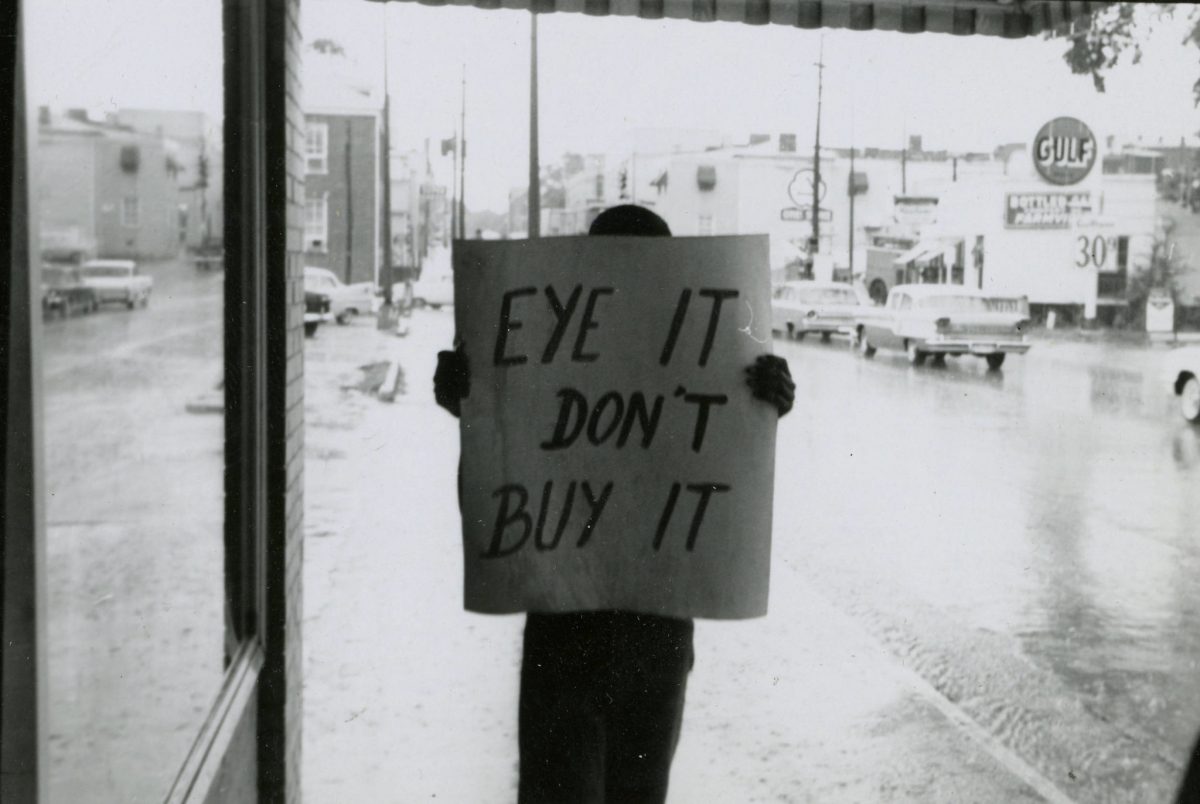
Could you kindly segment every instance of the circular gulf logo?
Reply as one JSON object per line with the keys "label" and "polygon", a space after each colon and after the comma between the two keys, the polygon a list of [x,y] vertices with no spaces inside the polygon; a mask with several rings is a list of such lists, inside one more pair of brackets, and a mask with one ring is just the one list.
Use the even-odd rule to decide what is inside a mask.
{"label": "circular gulf logo", "polygon": [[1045,124],[1038,132],[1033,143],[1033,161],[1038,172],[1047,182],[1057,185],[1071,185],[1081,181],[1091,172],[1097,157],[1097,145],[1094,135],[1087,125],[1078,119],[1067,117],[1059,117]]}

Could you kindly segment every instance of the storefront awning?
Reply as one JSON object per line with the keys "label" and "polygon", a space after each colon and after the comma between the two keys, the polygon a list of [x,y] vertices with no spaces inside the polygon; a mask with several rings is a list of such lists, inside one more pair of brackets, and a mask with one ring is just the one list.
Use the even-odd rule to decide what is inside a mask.
{"label": "storefront awning", "polygon": [[893,262],[894,265],[903,265],[929,258],[941,252],[942,246],[925,242],[920,242],[915,246],[897,257]]}
{"label": "storefront awning", "polygon": [[535,10],[539,13],[574,12],[597,16],[633,16],[649,19],[686,19],[700,22],[727,21],[757,25],[774,24],[810,29],[828,28],[998,36],[1008,38],[1032,36],[1067,26],[1071,21],[1106,7],[1110,2],[1070,2],[1059,0],[372,0],[376,2],[420,2],[427,5],[472,6],[483,9]]}

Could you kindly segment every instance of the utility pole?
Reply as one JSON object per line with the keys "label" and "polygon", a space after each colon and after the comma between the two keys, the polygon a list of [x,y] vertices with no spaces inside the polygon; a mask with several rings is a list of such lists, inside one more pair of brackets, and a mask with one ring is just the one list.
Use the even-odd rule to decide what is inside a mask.
{"label": "utility pole", "polygon": [[454,135],[453,160],[453,171],[450,192],[450,241],[458,237],[458,187],[459,165],[459,132],[456,126]]}
{"label": "utility pole", "polygon": [[352,154],[352,134],[351,119],[347,117],[345,123],[345,146],[344,150],[345,158],[346,186],[345,206],[346,238],[344,269],[344,283],[352,284],[353,231],[353,169]]}
{"label": "utility pole", "polygon": [[463,240],[467,235],[467,92],[467,66],[465,63],[462,67],[462,111],[458,129],[461,139],[457,141],[462,151],[458,156],[458,239]]}
{"label": "utility pole", "polygon": [[384,17],[383,89],[384,95],[382,140],[383,160],[383,183],[382,194],[383,216],[382,225],[383,257],[378,278],[383,290],[384,306],[390,308],[393,302],[392,293],[392,221],[391,198],[390,100],[388,78],[388,68],[387,5],[383,7]]}
{"label": "utility pole", "polygon": [[531,239],[540,238],[540,171],[538,141],[538,112],[537,49],[537,13],[531,10],[531,49],[530,72],[530,131],[529,154],[529,177],[527,205],[528,214],[527,237]]}
{"label": "utility pole", "polygon": [[902,195],[907,195],[907,183],[906,178],[907,172],[907,163],[908,139],[906,124],[903,133],[903,137],[901,158],[902,180]]}
{"label": "utility pole", "polygon": [[819,248],[820,238],[820,188],[821,184],[820,161],[820,139],[823,89],[823,35],[821,41],[818,61],[816,65],[818,69],[818,85],[817,108],[814,144],[813,166],[814,176],[812,184],[812,206],[811,223],[812,229],[807,267],[808,278],[812,278],[814,273],[815,257]]}
{"label": "utility pole", "polygon": [[849,199],[849,242],[848,246],[850,283],[853,283],[854,272],[855,222],[855,201],[857,190],[855,179],[855,148],[852,137],[850,156]]}
{"label": "utility pole", "polygon": [[466,93],[465,63],[462,68],[462,95],[460,128],[461,136],[460,144],[461,148],[460,160],[459,191],[458,205],[459,209],[459,239],[465,239],[465,188],[466,154],[465,104]]}

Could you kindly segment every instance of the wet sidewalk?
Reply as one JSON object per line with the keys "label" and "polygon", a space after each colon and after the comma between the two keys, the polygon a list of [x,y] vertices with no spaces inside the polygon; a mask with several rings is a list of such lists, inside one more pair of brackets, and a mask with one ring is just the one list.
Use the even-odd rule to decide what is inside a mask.
{"label": "wet sidewalk", "polygon": [[[457,422],[434,405],[431,383],[436,351],[451,343],[452,311],[418,311],[406,339],[383,335],[364,319],[346,327],[323,327],[306,351],[306,510],[305,514],[303,796],[308,803],[437,801],[476,804],[515,802],[517,692],[522,618],[473,615],[461,611],[462,572],[456,499]],[[671,802],[965,802],[1067,800],[1051,782],[996,743],[826,600],[798,581],[801,574],[777,560],[772,576],[771,614],[756,621],[696,624],[696,667],[690,679],[682,739],[672,772]],[[390,404],[356,390],[342,390],[362,377],[359,366],[395,359],[402,367],[402,392]]]}

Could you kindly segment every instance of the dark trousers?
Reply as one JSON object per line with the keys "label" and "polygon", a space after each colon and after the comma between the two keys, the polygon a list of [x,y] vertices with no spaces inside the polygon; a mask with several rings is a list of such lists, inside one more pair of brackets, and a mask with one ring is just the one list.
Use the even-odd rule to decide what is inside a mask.
{"label": "dark trousers", "polygon": [[693,665],[693,621],[621,612],[583,612],[564,614],[529,614],[526,621],[519,707],[520,804],[600,804],[604,802],[659,804],[665,800],[671,763],[679,737],[688,671]]}

